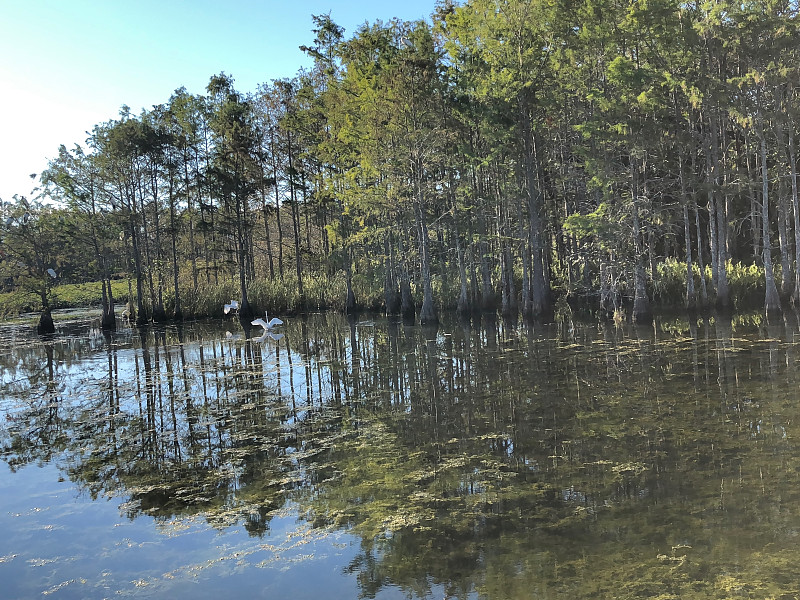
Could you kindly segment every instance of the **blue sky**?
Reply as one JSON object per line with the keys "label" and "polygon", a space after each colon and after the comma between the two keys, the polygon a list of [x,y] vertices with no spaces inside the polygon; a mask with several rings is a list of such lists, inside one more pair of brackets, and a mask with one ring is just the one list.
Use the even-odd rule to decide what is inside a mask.
{"label": "blue sky", "polygon": [[334,21],[345,28],[347,38],[363,23],[397,17],[405,20],[428,19],[436,0],[408,0],[396,3],[355,0],[0,0],[0,199],[9,201],[15,193],[28,196],[36,183],[28,174],[42,172],[61,144],[83,143],[94,124],[116,118],[123,103],[135,112],[167,101],[176,88],[183,86],[191,93],[203,93],[210,76],[223,71],[235,79],[236,88],[243,92],[254,91],[259,83],[292,76],[310,61],[297,47],[313,42],[311,14],[331,14]]}

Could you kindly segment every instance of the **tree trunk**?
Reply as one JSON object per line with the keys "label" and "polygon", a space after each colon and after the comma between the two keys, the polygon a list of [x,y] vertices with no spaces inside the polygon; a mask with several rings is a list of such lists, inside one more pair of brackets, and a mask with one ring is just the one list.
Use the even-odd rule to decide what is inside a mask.
{"label": "tree trunk", "polygon": [[294,237],[295,253],[295,261],[299,302],[301,307],[304,306],[305,301],[303,285],[302,260],[300,244],[301,236],[299,217],[298,199],[294,182],[294,177],[293,154],[291,132],[288,136],[289,183],[290,189],[290,197],[292,204],[292,212],[291,210]]}
{"label": "tree trunk", "polygon": [[194,233],[194,214],[192,206],[191,190],[188,170],[189,162],[189,152],[185,149],[183,155],[184,177],[184,185],[186,190],[187,200],[187,213],[189,220],[188,226],[189,232],[189,252],[192,268],[193,293],[196,293],[198,289],[198,275],[195,246]]}
{"label": "tree trunk", "polygon": [[[275,270],[271,236],[269,224],[269,215],[266,190],[267,183],[264,181],[262,175],[261,192],[262,212],[269,269],[269,274],[270,280],[275,280]],[[266,166],[262,164],[262,168],[266,173]],[[273,182],[276,187],[278,182]]]}
{"label": "tree trunk", "polygon": [[485,235],[486,230],[482,218],[482,230],[478,250],[480,254],[480,264],[482,285],[481,300],[481,308],[483,311],[492,312],[496,310],[496,301],[491,278],[491,273],[489,263],[489,252]]}
{"label": "tree trunk", "polygon": [[687,272],[685,304],[689,310],[693,310],[696,306],[696,298],[693,274],[692,247],[691,242],[691,230],[688,207],[689,199],[684,174],[682,152],[679,151],[678,161],[679,171],[679,178],[683,211],[685,246],[686,268]]}
{"label": "tree trunk", "polygon": [[402,316],[405,321],[414,321],[416,314],[416,309],[412,291],[407,270],[403,267],[401,274],[400,286],[401,298],[401,312]]}
{"label": "tree trunk", "polygon": [[646,324],[652,322],[653,317],[646,289],[646,277],[644,263],[644,254],[642,245],[638,203],[638,191],[637,162],[632,155],[630,159],[632,200],[631,205],[633,225],[633,232],[636,256],[634,279],[635,283],[634,289],[633,321],[638,324]]}
{"label": "tree trunk", "polygon": [[51,309],[49,307],[45,307],[41,314],[37,327],[37,334],[42,335],[46,335],[55,333],[55,328],[51,313]]}
{"label": "tree trunk", "polygon": [[399,266],[400,271],[401,314],[404,321],[414,321],[416,314],[416,309],[410,282],[409,270],[406,256],[404,238],[408,236],[408,232],[404,230],[403,236],[398,239],[399,249],[399,255],[404,258]]}
{"label": "tree trunk", "polygon": [[270,148],[271,152],[273,173],[275,180],[275,185],[274,189],[276,213],[276,221],[278,232],[278,268],[281,281],[284,277],[283,252],[283,233],[280,215],[280,194],[278,186],[278,172],[277,155],[275,147],[275,134],[273,129],[270,135]]}
{"label": "tree trunk", "polygon": [[531,251],[528,242],[528,237],[525,233],[522,200],[517,203],[517,215],[519,243],[521,247],[522,265],[522,281],[521,300],[523,317],[528,318],[533,317],[533,304],[531,292],[530,273]]}
{"label": "tree trunk", "polygon": [[170,200],[170,218],[171,240],[171,246],[173,269],[173,280],[175,299],[174,319],[177,321],[183,321],[183,314],[182,310],[179,283],[179,272],[176,237],[177,237],[177,226],[175,216],[175,201],[171,185],[169,194]]}
{"label": "tree trunk", "polygon": [[401,311],[401,300],[396,276],[397,270],[391,237],[388,233],[384,239],[385,265],[384,302],[385,301],[386,315],[398,315]]}
{"label": "tree trunk", "polygon": [[794,121],[790,119],[789,124],[788,147],[788,157],[790,165],[791,194],[794,220],[795,248],[795,263],[794,267],[795,283],[794,290],[792,298],[795,306],[800,306],[800,203],[798,199],[797,169],[796,166],[796,155],[794,143]]}
{"label": "tree trunk", "polygon": [[[750,210],[751,232],[753,244],[753,256],[756,261],[761,257],[762,253],[760,249],[761,223],[759,223],[760,217],[755,186],[748,186],[748,190],[750,202]],[[756,171],[758,169],[751,164],[751,160],[755,160],[756,152],[751,152],[750,147],[749,140],[745,140],[746,147],[745,150],[747,156],[746,160],[747,170],[747,181],[755,182],[757,178]]]}
{"label": "tree trunk", "polygon": [[727,274],[727,215],[725,199],[715,193],[719,190],[719,166],[720,162],[718,130],[715,118],[709,117],[709,142],[711,165],[709,176],[709,193],[710,197],[709,204],[714,206],[714,212],[709,215],[710,223],[716,225],[713,230],[715,237],[712,255],[715,259],[716,269],[714,273],[714,283],[717,295],[716,300],[717,307],[723,310],[730,309],[730,304]]}
{"label": "tree trunk", "polygon": [[400,313],[400,299],[398,287],[393,275],[392,268],[388,255],[385,259],[384,290],[384,295],[385,313],[388,315],[396,315]]}
{"label": "tree trunk", "polygon": [[164,280],[163,266],[161,236],[161,230],[159,218],[158,193],[157,175],[155,172],[152,176],[154,183],[152,184],[153,196],[153,222],[155,234],[157,281],[157,293],[153,313],[154,320],[161,322],[166,321],[166,313],[164,307],[163,296]]}
{"label": "tree trunk", "polygon": [[244,217],[243,205],[246,199],[242,198],[242,192],[240,189],[235,191],[236,233],[236,240],[235,238],[237,256],[240,292],[241,297],[238,315],[240,321],[247,330],[255,314],[253,309],[249,302],[247,290],[247,252],[245,234],[243,227]]}
{"label": "tree trunk", "polygon": [[148,322],[149,318],[145,310],[144,303],[144,275],[141,262],[141,258],[138,243],[137,225],[135,221],[136,214],[133,211],[130,216],[129,227],[129,234],[131,238],[131,244],[134,262],[134,267],[136,278],[136,289],[137,311],[135,322],[140,325]]}
{"label": "tree trunk", "polygon": [[466,266],[463,247],[462,247],[459,234],[456,227],[455,237],[458,263],[460,282],[460,292],[457,304],[457,313],[462,316],[469,314],[471,310]]}
{"label": "tree trunk", "polygon": [[423,302],[420,313],[420,323],[424,325],[438,323],[438,318],[433,301],[432,282],[430,268],[430,254],[428,234],[428,228],[422,211],[421,190],[421,186],[417,177],[415,183],[418,195],[414,203],[417,221],[417,227],[420,238],[420,254],[423,285]]}
{"label": "tree trunk", "polygon": [[499,238],[498,242],[500,251],[501,281],[501,288],[502,292],[501,301],[501,312],[504,317],[510,317],[516,314],[517,306],[516,291],[513,274],[513,260],[509,244],[507,241],[508,237],[505,209],[502,202],[498,202],[498,232]]}
{"label": "tree trunk", "polygon": [[778,184],[777,214],[778,228],[779,248],[781,267],[781,280],[780,293],[783,298],[789,298],[792,294],[790,272],[791,274],[788,226],[789,213],[787,202],[785,185],[783,177],[778,177]]}
{"label": "tree trunk", "polygon": [[532,283],[531,312],[533,316],[540,316],[550,312],[550,286],[545,277],[543,254],[541,211],[541,195],[538,185],[538,163],[536,152],[535,141],[531,126],[528,102],[524,95],[520,96],[519,107],[519,114],[523,145],[523,163],[525,168],[526,192],[528,197],[529,215],[529,236],[532,259]]}
{"label": "tree trunk", "polygon": [[760,144],[761,173],[762,177],[762,240],[766,290],[765,297],[765,310],[767,314],[778,312],[782,309],[774,278],[771,252],[771,245],[769,227],[769,201],[768,176],[766,143],[762,125],[762,119],[760,109],[757,114],[758,127],[757,127]]}
{"label": "tree trunk", "polygon": [[[128,314],[127,319],[131,322],[137,322],[136,308],[134,306],[134,293],[133,295],[131,280],[129,271],[126,278],[127,279],[128,295],[128,301],[126,305],[126,310]],[[130,265],[130,258],[128,258],[128,268]],[[125,317],[125,310],[123,313],[123,320]]]}
{"label": "tree trunk", "polygon": [[90,221],[91,237],[97,259],[101,268],[101,284],[102,296],[101,300],[102,306],[101,329],[105,331],[111,331],[116,330],[116,321],[114,309],[114,304],[110,278],[108,271],[108,265],[105,254],[101,252],[94,220],[95,214],[94,195],[92,198],[92,215]]}
{"label": "tree trunk", "polygon": [[346,314],[353,314],[356,312],[357,308],[355,297],[352,285],[352,259],[349,246],[345,251],[345,265],[347,292],[345,307]]}
{"label": "tree trunk", "polygon": [[101,328],[105,331],[116,331],[116,319],[114,307],[114,302],[110,279],[107,274],[107,268],[105,264],[105,259],[101,259],[103,263],[103,271],[104,273],[102,283],[102,307]]}
{"label": "tree trunk", "polygon": [[709,139],[706,140],[705,151],[706,178],[707,194],[707,206],[709,234],[708,237],[709,241],[712,281],[712,289],[717,290],[718,270],[718,260],[719,254],[717,246],[718,242],[716,214],[716,202],[714,190],[713,171],[713,164],[711,154],[711,149],[710,134],[706,134]]}
{"label": "tree trunk", "polygon": [[[153,277],[152,261],[150,251],[149,235],[143,189],[139,188],[138,192],[142,233],[141,239],[144,252],[144,262],[146,269],[142,269],[148,287],[149,295],[149,307],[150,309],[149,320],[153,318],[156,305],[155,294],[155,289]],[[143,311],[140,309],[139,320],[143,320]],[[136,187],[141,187],[137,183]]]}
{"label": "tree trunk", "polygon": [[706,308],[708,305],[708,293],[705,268],[705,264],[703,256],[703,248],[702,235],[703,231],[700,224],[699,209],[695,201],[693,204],[693,208],[697,241],[696,240],[697,254],[697,260],[700,277],[700,289],[701,307]]}
{"label": "tree trunk", "polygon": [[[792,285],[789,232],[790,211],[784,178],[780,176],[779,181],[778,215],[779,239],[782,271],[781,284],[781,295],[785,298],[792,298],[794,290]],[[787,152],[788,146],[784,129],[785,122],[780,118],[777,128],[777,142],[788,161],[791,162],[791,151]],[[779,110],[785,109],[781,96],[776,89],[776,95],[779,99]],[[793,166],[789,164],[790,174]]]}

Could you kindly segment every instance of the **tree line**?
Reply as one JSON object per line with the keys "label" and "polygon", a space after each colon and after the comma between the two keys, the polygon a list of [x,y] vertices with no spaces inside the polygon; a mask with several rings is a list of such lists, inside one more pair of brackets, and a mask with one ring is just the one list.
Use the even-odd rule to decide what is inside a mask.
{"label": "tree line", "polygon": [[[95,126],[85,146],[63,147],[42,176],[41,196],[4,205],[3,269],[17,286],[25,276],[47,307],[53,269],[62,278],[103,280],[104,327],[114,327],[112,279],[128,273],[137,322],[184,318],[186,301],[206,287],[235,282],[243,321],[256,313],[248,293],[257,282],[291,281],[298,308],[320,303],[309,298],[310,279],[342,292],[338,304],[349,313],[365,306],[435,324],[443,308],[464,314],[486,310],[534,318],[552,314],[559,299],[586,299],[607,315],[627,307],[636,322],[651,320],[653,301],[729,310],[746,295],[735,287],[742,271],[753,275],[767,313],[800,301],[800,206],[797,188],[798,3],[789,1],[557,0],[440,0],[428,21],[364,23],[350,38],[328,15],[314,16],[313,40],[302,48],[313,61],[293,78],[270,81],[245,94],[225,72],[211,77],[204,95],[177,89],[167,102],[135,116],[124,106],[118,118]],[[42,203],[48,198],[60,201],[55,209]]]}

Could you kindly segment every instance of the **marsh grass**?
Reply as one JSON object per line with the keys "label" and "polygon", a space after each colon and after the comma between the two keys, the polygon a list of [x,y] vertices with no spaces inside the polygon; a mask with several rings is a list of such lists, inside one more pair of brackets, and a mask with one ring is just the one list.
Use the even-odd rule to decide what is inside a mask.
{"label": "marsh grass", "polygon": [[[101,306],[102,299],[102,287],[100,282],[87,282],[89,283],[59,285],[53,288],[50,300],[51,308],[58,309]],[[11,292],[0,293],[0,318],[5,319],[13,318],[22,313],[39,311],[42,307],[41,298],[33,293],[20,290]],[[115,304],[118,306],[128,303],[128,291],[127,280],[112,280],[112,288]]]}
{"label": "marsh grass", "polygon": [[[765,287],[763,267],[755,264],[748,265],[737,262],[727,261],[727,271],[730,300],[737,310],[756,307],[764,303]],[[669,306],[680,306],[684,304],[686,291],[686,263],[673,259],[668,259],[657,265],[657,280],[652,283],[653,300],[660,305]],[[693,269],[696,296],[699,301],[701,280],[699,267],[695,262]],[[712,270],[707,264],[704,270],[707,288],[713,303]],[[780,285],[781,275],[779,265],[775,271],[776,283]]]}
{"label": "marsh grass", "polygon": [[40,306],[40,298],[34,294],[28,292],[18,291],[13,292],[8,292],[0,294],[0,319],[6,320],[15,317],[21,313],[26,312],[33,312],[34,308]]}
{"label": "marsh grass", "polygon": [[[754,264],[748,265],[728,262],[728,271],[729,293],[736,309],[757,306],[764,303],[766,293],[765,278],[763,268]],[[775,270],[776,284],[780,287],[781,279],[780,267],[778,264]]]}
{"label": "marsh grass", "polygon": [[[273,314],[295,313],[304,310],[343,310],[346,296],[346,281],[343,273],[337,273],[332,276],[321,274],[313,274],[304,278],[304,300],[300,295],[296,277],[288,275],[281,279],[270,280],[258,279],[250,283],[247,290],[250,303],[256,313],[266,311]],[[223,282],[199,285],[196,292],[192,290],[192,283],[182,280],[182,309],[186,318],[223,317],[223,305],[241,297],[238,282],[231,280]],[[165,296],[166,311],[171,315],[174,308],[174,294],[170,293]]]}
{"label": "marsh grass", "polygon": [[[305,310],[331,310],[343,312],[345,308],[347,285],[344,271],[338,271],[332,274],[321,272],[307,274],[304,278],[304,299],[299,292],[296,276],[287,273],[283,279],[257,279],[248,286],[248,297],[255,312],[267,311],[272,314],[296,313]],[[199,281],[196,290],[188,274],[184,272],[179,283],[181,290],[181,307],[185,319],[214,318],[222,317],[224,304],[240,297],[238,281],[232,278],[214,283]],[[728,277],[731,302],[737,310],[759,307],[763,302],[765,293],[763,268],[757,265],[728,262]],[[685,303],[686,267],[682,261],[667,259],[657,265],[656,279],[650,285],[653,303],[664,308],[682,307]],[[64,284],[52,289],[51,307],[55,309],[100,307],[102,294],[100,281],[77,284]],[[383,283],[373,272],[353,274],[353,287],[358,307],[365,310],[378,311],[383,308]],[[38,296],[28,292],[16,291],[0,294],[0,319],[6,320],[26,312],[35,312],[41,310],[41,302]],[[440,276],[433,279],[433,289],[437,306],[446,311],[453,308],[457,281],[446,281]],[[126,305],[129,300],[127,279],[111,281],[116,307]],[[174,314],[175,304],[174,292],[167,288],[164,292],[165,311],[169,315]],[[710,295],[709,302],[714,301],[710,266],[705,266],[704,275]],[[699,300],[701,275],[698,265],[693,264],[696,294]],[[779,285],[781,278],[780,269],[776,267],[776,278]],[[415,289],[415,298],[421,302],[420,291]]]}

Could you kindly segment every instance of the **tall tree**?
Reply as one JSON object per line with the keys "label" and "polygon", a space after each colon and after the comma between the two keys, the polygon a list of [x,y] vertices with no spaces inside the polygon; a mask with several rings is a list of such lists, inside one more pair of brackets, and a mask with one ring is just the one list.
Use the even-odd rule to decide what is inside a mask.
{"label": "tall tree", "polygon": [[57,158],[51,161],[46,172],[41,175],[49,196],[61,200],[71,211],[79,227],[74,231],[76,239],[80,241],[88,241],[92,248],[93,262],[101,283],[102,293],[101,297],[102,305],[101,328],[108,330],[116,330],[116,324],[113,294],[111,284],[111,270],[120,228],[112,206],[104,196],[96,156],[86,154],[81,146],[76,145],[70,152],[62,144]]}
{"label": "tall tree", "polygon": [[258,166],[256,145],[258,138],[256,133],[251,103],[233,88],[233,79],[223,73],[211,78],[207,87],[211,99],[212,113],[210,124],[214,139],[210,173],[217,197],[221,200],[233,234],[240,292],[239,319],[248,325],[254,314],[247,295],[248,266],[253,261],[247,242],[251,227],[250,214],[250,201],[255,189],[255,176]]}
{"label": "tall tree", "polygon": [[51,312],[52,286],[58,274],[57,260],[66,241],[64,234],[63,214],[35,200],[30,200],[24,196],[14,196],[14,204],[4,204],[2,218],[2,255],[0,262],[0,275],[6,280],[11,280],[16,288],[37,295],[40,301],[41,312],[36,331],[41,334],[52,334],[55,330]]}
{"label": "tall tree", "polygon": [[482,100],[500,105],[506,113],[513,116],[514,127],[506,141],[516,147],[522,171],[525,206],[528,222],[530,253],[532,262],[530,295],[523,290],[523,309],[526,314],[536,316],[548,313],[552,308],[550,277],[546,270],[545,217],[544,195],[540,185],[543,168],[542,146],[537,138],[537,128],[544,122],[553,82],[551,54],[562,42],[565,20],[559,20],[559,7],[554,3],[538,0],[470,0],[446,16],[452,36],[448,46],[451,58],[470,80],[475,95]]}

